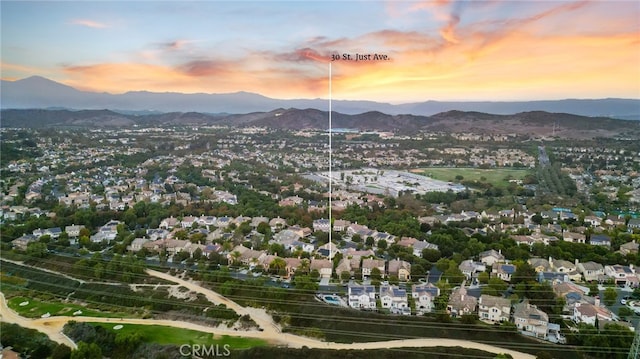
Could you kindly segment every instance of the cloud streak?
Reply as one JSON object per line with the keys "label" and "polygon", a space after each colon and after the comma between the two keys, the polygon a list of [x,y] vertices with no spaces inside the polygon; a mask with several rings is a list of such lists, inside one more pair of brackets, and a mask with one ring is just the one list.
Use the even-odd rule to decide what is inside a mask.
{"label": "cloud streak", "polygon": [[73,19],[75,20],[71,20],[71,24],[87,27],[97,29],[101,29],[110,27],[107,24],[100,22],[92,20],[86,19]]}

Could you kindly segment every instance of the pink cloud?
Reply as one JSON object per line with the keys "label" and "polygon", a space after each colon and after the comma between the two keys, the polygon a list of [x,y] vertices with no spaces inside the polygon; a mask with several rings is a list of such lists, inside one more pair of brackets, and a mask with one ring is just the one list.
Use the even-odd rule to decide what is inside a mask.
{"label": "pink cloud", "polygon": [[107,24],[87,19],[75,19],[71,21],[72,24],[77,25],[83,26],[91,28],[97,28],[97,29],[101,28],[105,28],[109,27]]}

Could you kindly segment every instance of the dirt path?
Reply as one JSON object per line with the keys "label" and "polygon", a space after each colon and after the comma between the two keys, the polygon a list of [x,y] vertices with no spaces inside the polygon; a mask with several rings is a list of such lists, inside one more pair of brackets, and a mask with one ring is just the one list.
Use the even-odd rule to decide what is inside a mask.
{"label": "dirt path", "polygon": [[471,348],[497,354],[502,353],[510,354],[515,359],[535,359],[535,356],[511,350],[470,341],[438,338],[413,339],[347,344],[323,341],[311,338],[280,332],[280,328],[274,323],[272,318],[264,309],[243,307],[213,291],[202,287],[195,283],[171,276],[171,275],[147,269],[148,274],[174,282],[196,292],[201,293],[214,303],[223,304],[240,315],[248,315],[261,327],[262,331],[253,330],[243,331],[210,327],[192,323],[168,320],[148,319],[130,319],[87,317],[73,317],[63,316],[46,318],[30,319],[22,317],[8,307],[4,295],[0,292],[0,321],[19,324],[24,327],[38,330],[48,335],[52,340],[75,348],[76,344],[62,333],[63,326],[69,321],[123,324],[161,325],[194,330],[220,335],[224,335],[262,339],[271,344],[299,348],[304,347],[340,350],[341,349],[352,349],[356,350],[409,347],[413,348],[443,346]]}

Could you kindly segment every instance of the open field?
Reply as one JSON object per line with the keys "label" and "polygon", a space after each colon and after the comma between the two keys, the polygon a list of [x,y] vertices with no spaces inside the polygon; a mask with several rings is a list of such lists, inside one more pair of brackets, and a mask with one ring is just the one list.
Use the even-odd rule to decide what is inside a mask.
{"label": "open field", "polygon": [[[77,304],[56,302],[46,302],[34,299],[23,297],[15,297],[7,300],[8,306],[22,316],[30,318],[39,318],[48,312],[51,316],[72,316],[78,311],[82,311],[76,315],[98,317],[116,317],[121,316],[130,318],[131,314],[104,312],[93,310]],[[29,303],[25,305],[19,305],[23,303]]]}
{"label": "open field", "polygon": [[110,331],[126,334],[131,333],[138,333],[143,337],[145,342],[151,342],[161,344],[168,344],[179,345],[192,343],[202,345],[228,345],[233,349],[244,349],[259,346],[263,346],[267,344],[264,340],[253,338],[248,338],[236,337],[225,335],[216,335],[199,331],[158,325],[149,325],[123,324],[121,329],[114,329],[115,325],[111,323],[88,323],[95,326],[101,326]]}
{"label": "open field", "polygon": [[432,167],[428,168],[419,168],[410,171],[421,174],[438,180],[450,182],[461,182],[456,180],[456,176],[463,176],[462,181],[476,181],[489,183],[498,188],[506,188],[509,184],[509,179],[518,180],[522,180],[527,174],[532,174],[532,170],[526,169],[496,168],[487,169],[471,168],[437,167]]}

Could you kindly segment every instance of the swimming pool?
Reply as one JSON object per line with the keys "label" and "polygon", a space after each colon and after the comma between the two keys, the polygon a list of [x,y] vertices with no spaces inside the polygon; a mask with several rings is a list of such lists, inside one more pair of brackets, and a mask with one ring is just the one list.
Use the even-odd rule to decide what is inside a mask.
{"label": "swimming pool", "polygon": [[326,303],[336,305],[340,305],[340,302],[338,297],[332,296],[324,296],[323,299]]}

